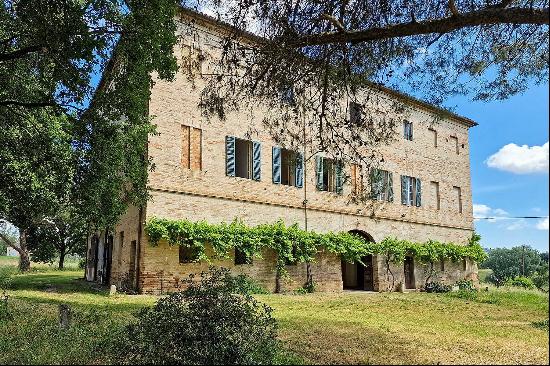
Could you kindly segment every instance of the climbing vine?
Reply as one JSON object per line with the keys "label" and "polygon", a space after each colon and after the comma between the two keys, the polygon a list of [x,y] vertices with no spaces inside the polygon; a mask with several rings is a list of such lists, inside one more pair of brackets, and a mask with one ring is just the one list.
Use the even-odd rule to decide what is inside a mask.
{"label": "climbing vine", "polygon": [[[356,235],[346,232],[321,234],[300,229],[297,224],[287,226],[281,221],[271,224],[263,224],[253,227],[247,226],[237,220],[231,223],[211,224],[204,221],[194,222],[186,220],[174,220],[153,218],[144,226],[151,245],[156,246],[162,240],[166,240],[169,245],[181,245],[194,248],[198,254],[197,261],[209,261],[215,258],[228,258],[233,247],[243,252],[249,257],[261,258],[261,251],[266,248],[274,250],[277,254],[277,270],[284,274],[286,264],[312,262],[319,251],[323,249],[331,253],[340,255],[342,259],[351,263],[362,263],[361,258],[371,254],[384,255],[389,263],[403,263],[406,256],[410,255],[420,262],[425,264],[443,260],[457,261],[468,258],[478,263],[486,260],[486,255],[479,243],[480,235],[474,234],[466,246],[453,243],[443,243],[432,240],[423,243],[419,243],[388,237],[378,243],[368,242]],[[214,252],[214,258],[208,256],[205,249],[205,244],[210,244]]]}

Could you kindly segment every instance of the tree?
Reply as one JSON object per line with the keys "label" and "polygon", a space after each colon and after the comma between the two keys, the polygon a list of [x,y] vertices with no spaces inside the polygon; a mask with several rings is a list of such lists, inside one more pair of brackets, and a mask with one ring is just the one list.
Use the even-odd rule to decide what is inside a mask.
{"label": "tree", "polygon": [[18,240],[17,230],[11,225],[9,223],[0,221],[0,256],[3,256],[7,255],[7,249],[8,247],[6,243],[7,242],[2,239],[2,236],[6,237],[8,242],[9,241],[16,243]]}
{"label": "tree", "polygon": [[63,269],[66,255],[74,254],[79,255],[85,255],[86,251],[87,235],[88,226],[86,221],[81,217],[79,217],[75,209],[70,207],[60,207],[53,217],[41,224],[31,228],[29,232],[28,241],[28,247],[31,254],[31,258],[36,262],[52,262],[58,258],[58,268]]}
{"label": "tree", "polygon": [[72,186],[74,171],[74,162],[70,134],[65,116],[57,116],[51,115],[45,110],[35,111],[31,114],[26,114],[24,118],[17,115],[8,115],[7,111],[0,109],[0,119],[4,121],[9,119],[11,123],[0,129],[0,195],[0,220],[9,222],[19,229],[19,238],[17,242],[0,232],[0,237],[6,245],[14,249],[19,253],[20,261],[19,269],[26,272],[30,267],[30,260],[27,239],[29,231],[32,227],[42,224],[47,218],[53,216],[60,204],[61,200],[67,197]]}
{"label": "tree", "polygon": [[[0,8],[0,179],[0,218],[11,222],[20,229],[20,244],[10,243],[21,255],[21,270],[29,269],[29,259],[26,240],[29,228],[43,225],[45,220],[54,217],[55,209],[69,201],[94,228],[104,228],[113,224],[129,204],[141,204],[148,198],[145,184],[150,163],[145,152],[147,137],[154,129],[147,115],[147,108],[153,72],[163,79],[171,79],[177,68],[172,49],[176,41],[174,18],[176,0],[139,0],[45,1],[14,0],[3,2]],[[94,75],[105,70],[111,71],[95,89]],[[90,108],[84,108],[94,97]]]}
{"label": "tree", "polygon": [[541,269],[542,261],[538,251],[528,246],[518,246],[511,248],[500,248],[490,249],[488,253],[488,258],[482,265],[483,268],[490,268],[493,272],[492,276],[495,281],[499,283],[502,283],[508,279],[513,278],[520,275],[528,277]]}

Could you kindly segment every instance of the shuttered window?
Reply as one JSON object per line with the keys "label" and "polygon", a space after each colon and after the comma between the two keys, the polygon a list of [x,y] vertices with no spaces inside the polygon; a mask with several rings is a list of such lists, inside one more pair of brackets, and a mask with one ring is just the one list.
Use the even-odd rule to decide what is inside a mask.
{"label": "shuttered window", "polygon": [[202,130],[198,128],[182,125],[181,128],[181,166],[186,169],[197,170],[202,170]]}
{"label": "shuttered window", "polygon": [[273,147],[272,152],[272,157],[273,183],[294,186],[300,188],[303,186],[303,159],[301,153],[278,147]]}
{"label": "shuttered window", "polygon": [[394,197],[393,192],[393,174],[385,170],[377,169],[372,167],[370,176],[371,190],[371,198],[375,200],[393,202]]}
{"label": "shuttered window", "polygon": [[420,207],[422,204],[422,189],[421,180],[418,178],[407,176],[401,176],[401,200],[402,204],[409,206],[413,206]]}
{"label": "shuttered window", "polygon": [[261,145],[259,142],[241,139],[236,138],[232,136],[226,136],[226,175],[256,180],[261,180]]}
{"label": "shuttered window", "polygon": [[334,192],[339,194],[343,194],[343,182],[344,184],[343,166],[342,162],[332,159],[319,156],[316,156],[316,180],[317,190],[324,191]]}
{"label": "shuttered window", "polygon": [[457,207],[457,211],[460,213],[464,212],[463,211],[462,205],[462,201],[461,188],[456,186],[454,186],[453,189],[455,193]]}
{"label": "shuttered window", "polygon": [[451,142],[453,143],[456,154],[459,154],[460,152],[459,144],[457,136],[450,136]]}

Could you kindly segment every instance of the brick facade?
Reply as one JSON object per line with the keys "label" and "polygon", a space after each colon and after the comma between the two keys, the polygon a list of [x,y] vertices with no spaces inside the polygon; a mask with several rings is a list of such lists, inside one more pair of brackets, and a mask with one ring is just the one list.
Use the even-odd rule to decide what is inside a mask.
{"label": "brick facade", "polygon": [[[205,120],[197,106],[201,89],[205,84],[199,73],[209,71],[208,58],[218,54],[216,46],[223,27],[211,19],[185,12],[178,27],[182,42],[174,50],[180,62],[182,53],[199,49],[206,58],[193,85],[186,74],[187,69],[183,66],[173,82],[157,81],[153,87],[149,108],[159,135],[149,137],[148,150],[157,168],[148,176],[152,199],[142,211],[132,206],[113,231],[111,282],[120,285],[132,270],[131,242],[135,241],[135,285],[142,292],[160,293],[178,289],[183,278],[206,269],[207,263],[179,264],[178,249],[161,242],[157,247],[150,246],[140,224],[153,217],[207,221],[212,223],[229,222],[238,219],[249,225],[283,220],[288,225],[296,223],[301,227],[310,230],[320,232],[357,230],[367,234],[377,242],[388,236],[422,242],[429,239],[465,244],[473,232],[469,155],[468,130],[473,124],[455,115],[440,119],[436,109],[414,101],[407,101],[407,118],[414,126],[413,141],[404,140],[402,129],[396,128],[394,141],[380,150],[385,162],[380,167],[393,173],[394,202],[376,202],[361,205],[348,203],[353,188],[349,182],[345,184],[341,195],[317,190],[315,183],[315,158],[305,164],[304,187],[300,188],[272,183],[272,147],[277,145],[262,125],[262,116],[268,112],[260,105],[252,111],[229,114],[225,120]],[[256,180],[226,176],[225,136],[254,140],[261,143],[261,180]],[[342,291],[342,262],[335,256],[322,252],[313,266],[314,279],[321,291]],[[246,273],[272,291],[275,285],[274,253],[267,252],[252,264],[235,266],[231,260],[214,263],[228,267],[237,273]],[[374,291],[392,290],[391,284],[405,281],[403,265],[391,264],[390,269],[394,279],[388,272],[383,258],[377,255],[373,259]],[[422,182],[422,207],[401,205],[400,197],[400,175],[420,178]],[[450,283],[463,278],[477,278],[477,266],[472,263],[445,263],[445,271],[437,264],[438,278]],[[288,266],[289,277],[283,287],[287,291],[305,284],[305,265]],[[415,287],[419,288],[425,283],[426,267],[415,263],[414,268]],[[190,17],[194,17],[197,32],[192,39],[187,36]],[[380,91],[380,95],[390,101],[397,96],[393,93]],[[200,135],[200,144],[189,142],[191,137]],[[124,232],[124,244],[120,245],[120,232]],[[86,278],[93,280],[92,273],[88,269]],[[351,166],[345,166],[347,175],[351,173]],[[434,142],[434,130],[437,134],[437,147]],[[436,199],[436,185],[438,189],[439,205]],[[456,189],[460,188],[460,203]]]}

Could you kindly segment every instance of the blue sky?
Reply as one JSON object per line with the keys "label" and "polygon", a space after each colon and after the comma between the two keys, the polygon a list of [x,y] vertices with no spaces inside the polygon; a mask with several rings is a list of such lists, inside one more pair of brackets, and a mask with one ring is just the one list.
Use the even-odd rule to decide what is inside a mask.
{"label": "blue sky", "polygon": [[[456,112],[477,121],[480,125],[470,130],[471,169],[474,212],[475,216],[488,216],[502,218],[495,220],[479,220],[475,222],[476,231],[482,235],[482,245],[489,247],[508,247],[526,244],[542,251],[548,251],[549,244],[548,233],[548,220],[545,224],[538,219],[506,219],[507,216],[548,216],[549,188],[548,163],[548,149],[532,148],[547,143],[549,139],[549,84],[530,87],[526,92],[504,101],[480,102],[473,102],[465,98],[455,98],[446,104],[456,106]],[[528,147],[509,147],[500,152],[496,157],[487,160],[507,144],[528,145]],[[540,158],[545,155],[545,165]]]}

